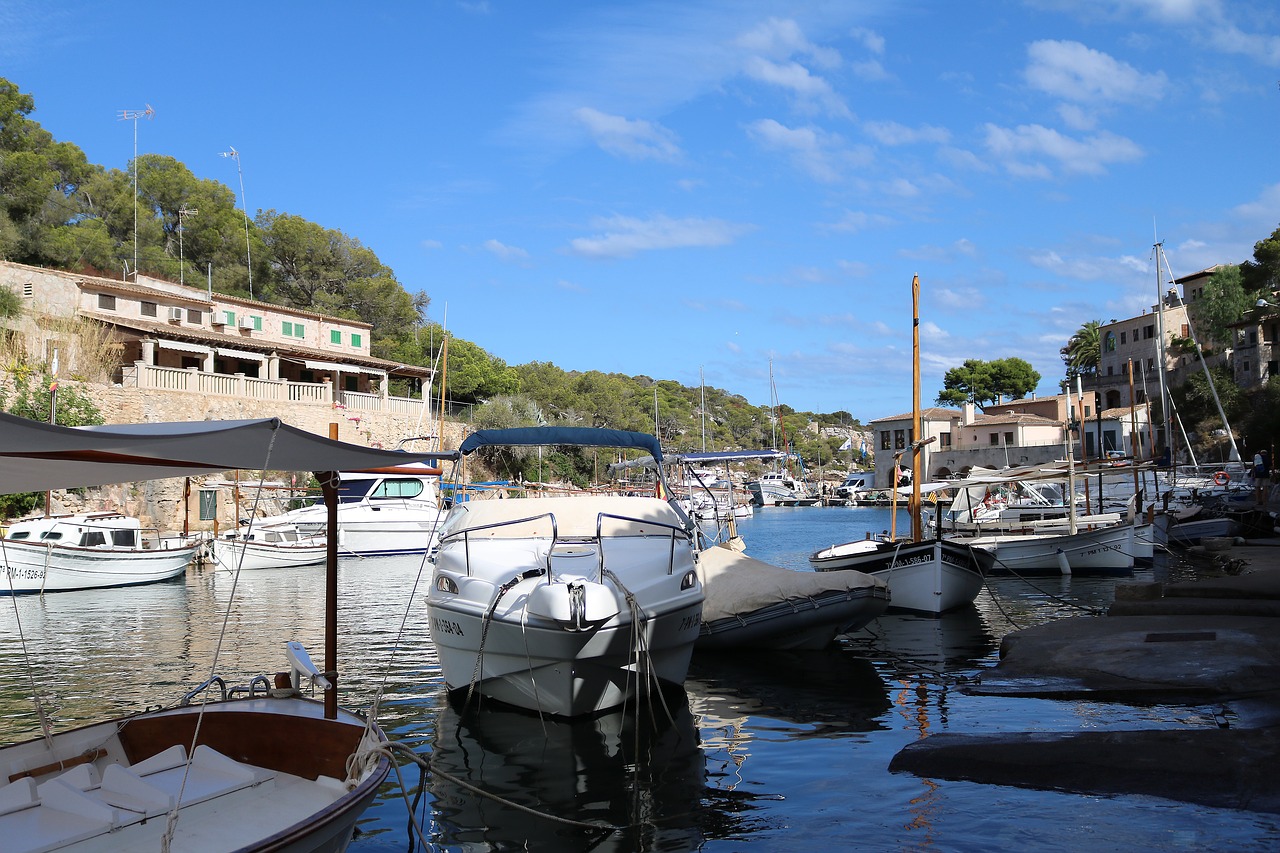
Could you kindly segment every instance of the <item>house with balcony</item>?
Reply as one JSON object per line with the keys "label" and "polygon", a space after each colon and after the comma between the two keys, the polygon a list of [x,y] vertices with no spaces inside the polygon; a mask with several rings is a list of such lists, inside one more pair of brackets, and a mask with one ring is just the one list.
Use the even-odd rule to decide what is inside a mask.
{"label": "house with balcony", "polygon": [[1263,387],[1273,376],[1280,375],[1280,309],[1277,294],[1271,294],[1271,298],[1261,300],[1259,304],[1245,313],[1240,322],[1232,325],[1234,340],[1232,356],[1232,368],[1235,381],[1240,388],[1250,391]]}
{"label": "house with balcony", "polygon": [[[24,312],[8,333],[21,338],[26,351],[52,365],[58,352],[63,366],[75,363],[77,343],[66,322],[78,319],[99,322],[116,345],[111,380],[121,385],[172,392],[235,397],[292,404],[339,405],[349,409],[416,414],[428,403],[420,390],[431,387],[432,369],[399,364],[370,356],[370,324],[223,294],[144,276],[125,281],[4,262],[0,264],[0,284],[16,292],[24,303]],[[404,379],[420,396],[398,397],[389,394],[391,378]]]}

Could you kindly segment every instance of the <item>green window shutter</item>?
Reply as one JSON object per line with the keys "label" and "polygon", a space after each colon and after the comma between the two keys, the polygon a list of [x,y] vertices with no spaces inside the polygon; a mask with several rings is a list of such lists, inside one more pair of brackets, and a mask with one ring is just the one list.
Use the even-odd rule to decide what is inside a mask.
{"label": "green window shutter", "polygon": [[331,330],[330,335],[330,340],[332,344],[336,344],[340,345],[342,342],[342,335],[341,331],[337,330]]}
{"label": "green window shutter", "polygon": [[358,348],[362,346],[362,336],[359,334],[352,333],[350,337],[351,346]]}
{"label": "green window shutter", "polygon": [[201,489],[199,492],[199,517],[201,521],[211,521],[216,518],[217,506],[217,491],[212,489]]}
{"label": "green window shutter", "polygon": [[293,336],[293,323],[290,321],[282,321],[281,328],[282,334],[285,336]]}

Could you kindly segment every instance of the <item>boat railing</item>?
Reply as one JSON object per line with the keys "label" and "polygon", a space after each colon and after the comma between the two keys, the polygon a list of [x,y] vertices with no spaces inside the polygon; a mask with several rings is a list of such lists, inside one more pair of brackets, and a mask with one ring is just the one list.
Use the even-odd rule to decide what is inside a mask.
{"label": "boat railing", "polygon": [[641,525],[646,528],[658,528],[666,530],[670,542],[668,569],[668,575],[673,575],[676,550],[677,537],[689,538],[689,533],[685,528],[663,522],[636,518],[606,513],[600,513],[597,517],[596,538],[600,548],[600,564],[602,575],[605,565],[603,525],[606,518],[622,521],[634,524]]}
{"label": "boat railing", "polygon": [[221,700],[226,700],[228,696],[228,689],[225,680],[220,676],[215,675],[186,693],[179,702],[179,706],[184,707],[190,705],[195,698],[211,687],[215,685],[219,686]]}
{"label": "boat railing", "polygon": [[549,519],[551,526],[551,547],[547,550],[546,562],[547,574],[550,575],[551,556],[558,538],[557,522],[554,513],[549,512],[516,519],[505,519],[501,521],[466,528],[462,530],[449,533],[441,537],[437,545],[437,550],[450,542],[460,538],[463,542],[464,558],[467,575],[471,576],[471,534],[529,523],[543,519]]}

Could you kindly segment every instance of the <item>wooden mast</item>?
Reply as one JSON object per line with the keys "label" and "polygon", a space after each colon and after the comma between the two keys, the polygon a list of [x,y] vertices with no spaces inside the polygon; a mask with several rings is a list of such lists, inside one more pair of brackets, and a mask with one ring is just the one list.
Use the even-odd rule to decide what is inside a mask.
{"label": "wooden mast", "polygon": [[920,393],[919,292],[919,276],[914,274],[912,284],[913,326],[912,330],[913,382],[912,443],[912,489],[909,507],[912,527],[912,540],[918,542],[923,540],[923,531],[921,515],[921,502],[919,461],[922,444],[921,427]]}

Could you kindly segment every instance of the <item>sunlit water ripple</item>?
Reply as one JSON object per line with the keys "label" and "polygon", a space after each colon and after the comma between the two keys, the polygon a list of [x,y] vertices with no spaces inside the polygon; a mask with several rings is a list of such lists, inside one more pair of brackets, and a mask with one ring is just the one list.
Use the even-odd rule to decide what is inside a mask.
{"label": "sunlit water ripple", "polygon": [[[445,850],[945,850],[1265,850],[1280,847],[1280,824],[1270,815],[1208,808],[1141,796],[1099,797],[932,780],[887,773],[888,761],[905,745],[929,733],[1215,726],[1214,707],[1131,706],[1097,702],[969,696],[964,685],[997,660],[1000,637],[1016,628],[1103,610],[1112,601],[1114,580],[1088,578],[994,579],[973,608],[938,619],[887,616],[824,652],[696,657],[684,688],[641,710],[572,723],[544,720],[487,703],[465,710],[447,697],[428,631],[420,557],[344,559],[339,568],[343,704],[366,710],[380,690],[379,720],[390,736],[429,756],[436,773],[421,779],[415,766],[403,768],[404,795],[394,776],[361,823],[352,851],[405,851],[411,844],[406,796],[426,832],[428,849]],[[179,581],[136,588],[0,600],[0,740],[32,738],[39,730],[33,689],[57,729],[168,702],[208,677],[220,642],[217,671],[234,685],[285,668],[283,643],[296,638],[322,658],[323,577],[318,566],[232,575],[194,569]],[[811,551],[889,527],[888,509],[769,508],[739,526],[753,557],[804,571]],[[459,787],[458,778],[514,803],[571,820],[618,827],[602,832],[547,820]],[[1154,570],[1162,575],[1189,571],[1176,564]]]}

